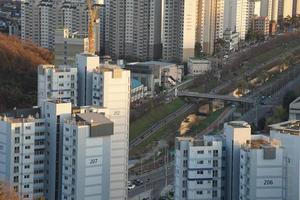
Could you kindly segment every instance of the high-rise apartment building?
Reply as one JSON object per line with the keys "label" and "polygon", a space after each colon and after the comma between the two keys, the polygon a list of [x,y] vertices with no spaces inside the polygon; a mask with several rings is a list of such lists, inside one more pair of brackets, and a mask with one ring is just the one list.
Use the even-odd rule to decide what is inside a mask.
{"label": "high-rise apartment building", "polygon": [[197,43],[200,44],[204,53],[212,55],[214,53],[216,40],[223,37],[223,32],[224,10],[224,0],[199,0],[198,4],[197,25]]}
{"label": "high-rise apartment building", "polygon": [[93,96],[96,95],[93,99],[93,104],[104,107],[109,109],[110,120],[114,123],[114,135],[111,136],[111,152],[110,175],[111,180],[110,187],[110,199],[127,199],[127,181],[128,161],[129,121],[130,99],[130,85],[131,81],[130,76],[130,71],[120,69],[115,67],[111,68],[100,67],[94,71],[93,78]]}
{"label": "high-rise apartment building", "polygon": [[0,117],[0,158],[0,180],[8,184],[18,193],[20,198],[26,200],[30,200],[34,198],[38,198],[44,196],[44,177],[45,173],[44,169],[45,161],[45,120],[38,117],[40,113],[38,109],[28,109],[24,110],[14,111],[5,114]]}
{"label": "high-rise apartment building", "polygon": [[267,199],[271,200],[280,199],[285,199],[285,195],[284,191],[285,187],[285,158],[283,154],[284,149],[278,140],[273,140],[268,137],[261,135],[253,135],[250,141],[248,141],[244,144],[242,146],[240,153],[240,171],[239,175],[240,180],[239,197],[240,200],[253,199]]}
{"label": "high-rise apartment building", "polygon": [[246,122],[240,121],[233,121],[224,124],[224,132],[226,139],[226,161],[227,159],[226,166],[226,185],[227,199],[234,200],[239,198],[240,179],[238,175],[240,171],[240,155],[241,145],[246,143],[247,141],[251,140],[251,129],[250,125]]}
{"label": "high-rise apartment building", "polygon": [[225,1],[224,22],[224,27],[225,31],[226,29],[230,30],[234,32],[238,32],[240,40],[245,40],[245,37],[248,32],[252,26],[253,17],[255,9],[255,5],[254,1],[250,0],[227,0],[229,1]]}
{"label": "high-rise apartment building", "polygon": [[293,0],[278,0],[278,17],[281,19],[285,18],[289,16],[292,17],[293,13]]}
{"label": "high-rise apartment building", "polygon": [[288,121],[276,124],[270,126],[270,137],[279,140],[284,148],[283,154],[284,154],[286,165],[285,169],[285,173],[286,181],[284,185],[286,189],[286,194],[285,199],[296,200],[300,199],[300,193],[299,189],[300,183],[300,165],[299,167],[300,159],[300,153],[299,149],[300,145],[300,125],[299,127],[300,122],[297,120]]}
{"label": "high-rise apartment building", "polygon": [[186,62],[190,57],[194,57],[195,53],[196,35],[197,13],[198,5],[198,1],[192,0],[183,0],[185,1],[177,0],[171,1],[165,0],[163,7],[163,31],[162,35],[163,51],[163,60],[169,61],[182,62]]}
{"label": "high-rise apartment building", "polygon": [[257,15],[263,17],[269,17],[267,18],[271,21],[277,22],[278,18],[278,0],[261,0],[261,6],[260,15]]}
{"label": "high-rise apartment building", "polygon": [[98,56],[91,54],[83,53],[77,55],[76,65],[78,70],[78,105],[82,106],[91,105],[92,105],[92,86],[93,70],[99,67],[99,63],[100,61]]}
{"label": "high-rise apartment building", "polygon": [[176,138],[175,145],[175,200],[208,199],[224,199],[224,173],[223,169],[224,165],[223,158],[225,152],[223,152],[223,138],[218,136],[212,137],[207,136],[202,140],[198,140],[188,137],[180,137]]}
{"label": "high-rise apartment building", "polygon": [[125,58],[128,60],[136,60],[140,61],[151,60],[156,60],[161,58],[161,22],[162,4],[162,0],[155,0],[151,1],[147,0],[126,0],[126,11],[125,34]]}
{"label": "high-rise apartment building", "polygon": [[[42,47],[47,48],[53,50],[55,46],[55,30],[60,29],[67,28],[71,33],[75,33],[75,32],[83,38],[87,36],[88,28],[88,18],[87,7],[85,1],[67,1],[31,0],[23,0],[21,4],[21,38],[24,39],[30,40]],[[99,22],[97,25],[97,31],[100,31]],[[96,45],[99,51],[99,44]],[[100,6],[99,4],[95,4],[95,6]],[[96,36],[99,37],[99,34]],[[99,38],[97,41],[99,42]]]}
{"label": "high-rise apartment building", "polygon": [[75,116],[65,122],[63,131],[62,148],[63,153],[62,160],[62,194],[61,199],[65,200],[72,199],[76,200],[99,199],[110,199],[111,192],[109,192],[111,184],[110,177],[111,141],[111,137],[114,133],[114,126],[112,121],[103,113],[107,112],[107,109],[94,109],[95,112],[91,112],[90,108],[81,109]]}
{"label": "high-rise apartment building", "polygon": [[59,99],[63,100],[67,102],[71,102],[73,105],[77,105],[77,68],[65,65],[61,65],[57,67],[53,65],[40,65],[38,68],[38,106],[42,106],[44,101],[51,99]]}
{"label": "high-rise apartment building", "polygon": [[106,54],[110,55],[114,59],[118,59],[123,58],[129,60],[137,60],[141,61],[157,59],[161,58],[161,18],[162,0],[155,0],[151,1],[147,0],[124,0],[120,1],[110,0],[105,1],[105,44]]}

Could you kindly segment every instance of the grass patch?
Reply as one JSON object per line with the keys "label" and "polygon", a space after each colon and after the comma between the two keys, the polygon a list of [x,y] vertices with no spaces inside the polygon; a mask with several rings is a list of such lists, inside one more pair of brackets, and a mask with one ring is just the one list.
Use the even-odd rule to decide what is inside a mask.
{"label": "grass patch", "polygon": [[191,133],[198,133],[204,130],[205,129],[211,124],[224,112],[226,108],[225,107],[223,108],[218,110],[208,115],[207,118],[206,118],[199,122],[200,123],[192,127],[191,131],[193,132]]}
{"label": "grass patch", "polygon": [[156,122],[160,120],[170,114],[174,112],[184,105],[185,102],[182,99],[178,98],[176,99],[170,103],[161,105],[152,109],[140,118],[134,121],[130,124],[130,140],[131,140],[150,127]]}
{"label": "grass patch", "polygon": [[176,138],[175,137],[180,125],[184,118],[184,116],[180,116],[173,121],[169,123],[165,126],[153,134],[133,149],[131,150],[133,154],[134,153],[140,153],[144,151],[146,151],[148,145],[152,145],[152,142],[161,140],[163,138],[167,140],[167,138],[172,137]]}

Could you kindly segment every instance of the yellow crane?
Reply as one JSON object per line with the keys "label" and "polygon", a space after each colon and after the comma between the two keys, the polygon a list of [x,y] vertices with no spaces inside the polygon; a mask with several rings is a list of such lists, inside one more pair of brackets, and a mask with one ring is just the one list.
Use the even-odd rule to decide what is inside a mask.
{"label": "yellow crane", "polygon": [[88,9],[88,15],[89,19],[88,26],[88,37],[89,43],[88,52],[92,54],[95,54],[95,32],[94,28],[96,20],[97,10],[95,6],[93,6],[93,0],[86,0]]}

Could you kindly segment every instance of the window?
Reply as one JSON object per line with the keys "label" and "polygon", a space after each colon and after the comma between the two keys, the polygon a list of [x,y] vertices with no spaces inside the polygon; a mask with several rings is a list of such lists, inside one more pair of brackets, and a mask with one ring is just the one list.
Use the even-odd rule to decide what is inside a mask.
{"label": "window", "polygon": [[20,133],[20,127],[16,127],[15,129],[15,133],[18,134]]}
{"label": "window", "polygon": [[203,193],[203,191],[197,191],[197,195],[202,195]]}
{"label": "window", "polygon": [[30,140],[31,138],[31,136],[25,136],[26,141],[27,140]]}
{"label": "window", "polygon": [[24,188],[29,188],[29,184],[25,184],[27,185],[24,185]]}
{"label": "window", "polygon": [[25,165],[24,167],[25,169],[29,169],[30,167],[30,165]]}
{"label": "window", "polygon": [[31,130],[31,126],[26,126],[25,129],[27,130]]}
{"label": "window", "polygon": [[197,182],[198,186],[199,184],[203,184],[203,181],[202,180],[198,180]]}
{"label": "window", "polygon": [[24,179],[26,179],[30,178],[30,175],[24,175]]}
{"label": "window", "polygon": [[21,138],[17,137],[15,139],[15,144],[19,144],[20,143],[20,139]]}
{"label": "window", "polygon": [[13,180],[14,178],[14,183],[17,183],[19,181],[19,177],[18,176],[14,176]]}
{"label": "window", "polygon": [[203,164],[203,160],[199,160],[201,161],[197,161],[197,164]]}
{"label": "window", "polygon": [[30,155],[25,155],[25,159],[30,159]]}
{"label": "window", "polygon": [[202,150],[198,151],[197,150],[197,154],[204,154],[204,151]]}
{"label": "window", "polygon": [[203,171],[202,170],[198,170],[197,173],[198,174],[203,174]]}
{"label": "window", "polygon": [[30,149],[30,146],[27,145],[26,147],[25,145],[25,149]]}

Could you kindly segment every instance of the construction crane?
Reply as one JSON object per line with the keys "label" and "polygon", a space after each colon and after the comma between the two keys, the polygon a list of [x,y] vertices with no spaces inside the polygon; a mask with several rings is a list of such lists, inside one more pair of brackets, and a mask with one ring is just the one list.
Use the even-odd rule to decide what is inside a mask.
{"label": "construction crane", "polygon": [[86,0],[88,9],[88,15],[89,19],[88,26],[88,40],[89,44],[88,48],[88,52],[92,54],[95,54],[95,32],[94,28],[96,20],[97,10],[95,6],[93,6],[93,0]]}

